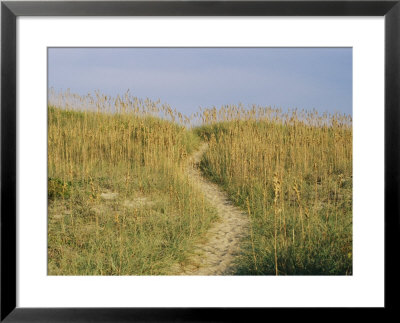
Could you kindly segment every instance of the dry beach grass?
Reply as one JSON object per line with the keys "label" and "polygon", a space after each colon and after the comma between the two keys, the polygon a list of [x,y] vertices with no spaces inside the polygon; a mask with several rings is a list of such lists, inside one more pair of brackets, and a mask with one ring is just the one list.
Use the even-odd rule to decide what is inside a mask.
{"label": "dry beach grass", "polygon": [[318,115],[316,111],[287,113],[266,107],[225,106],[220,109],[205,109],[193,116],[184,116],[167,105],[132,97],[128,92],[124,97],[112,98],[99,94],[84,97],[66,93],[53,95],[48,110],[48,271],[49,275],[228,275],[352,274],[352,120],[346,115]]}

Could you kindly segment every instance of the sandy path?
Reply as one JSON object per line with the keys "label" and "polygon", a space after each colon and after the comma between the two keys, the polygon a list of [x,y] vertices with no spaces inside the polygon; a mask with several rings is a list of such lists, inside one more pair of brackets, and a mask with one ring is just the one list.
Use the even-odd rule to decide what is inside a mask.
{"label": "sandy path", "polygon": [[205,243],[196,246],[195,255],[192,256],[190,260],[191,265],[185,267],[175,266],[174,271],[175,275],[231,275],[234,271],[234,266],[233,261],[239,250],[239,245],[241,238],[248,234],[249,222],[247,214],[232,204],[224,191],[215,184],[204,178],[198,168],[198,164],[202,156],[209,146],[205,143],[189,158],[188,169],[189,178],[204,194],[209,203],[217,209],[220,220],[211,227],[207,234]]}

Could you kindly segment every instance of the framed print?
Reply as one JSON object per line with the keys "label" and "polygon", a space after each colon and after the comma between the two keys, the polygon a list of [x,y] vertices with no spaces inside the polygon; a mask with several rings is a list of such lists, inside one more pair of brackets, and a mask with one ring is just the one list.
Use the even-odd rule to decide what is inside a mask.
{"label": "framed print", "polygon": [[1,67],[1,321],[232,321],[272,308],[395,308],[393,293],[399,280],[393,273],[398,233],[399,95],[399,5],[398,1],[149,1],[40,2],[2,1]]}

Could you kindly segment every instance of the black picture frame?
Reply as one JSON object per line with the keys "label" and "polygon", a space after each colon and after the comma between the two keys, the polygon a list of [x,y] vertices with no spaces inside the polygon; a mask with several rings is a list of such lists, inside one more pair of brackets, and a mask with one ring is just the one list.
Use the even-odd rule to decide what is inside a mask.
{"label": "black picture frame", "polygon": [[[102,322],[145,322],[228,321],[241,321],[245,315],[248,321],[258,320],[257,316],[263,317],[266,309],[216,308],[211,309],[189,308],[24,308],[16,307],[17,292],[16,277],[17,266],[16,261],[16,188],[16,133],[16,17],[21,16],[385,16],[385,175],[385,294],[385,311],[396,311],[399,276],[395,271],[398,253],[400,195],[399,191],[400,169],[400,6],[400,0],[358,1],[263,1],[93,1],[71,2],[5,1],[1,3],[1,282],[1,322],[87,322],[91,321]],[[378,313],[382,314],[382,309],[376,309]]]}

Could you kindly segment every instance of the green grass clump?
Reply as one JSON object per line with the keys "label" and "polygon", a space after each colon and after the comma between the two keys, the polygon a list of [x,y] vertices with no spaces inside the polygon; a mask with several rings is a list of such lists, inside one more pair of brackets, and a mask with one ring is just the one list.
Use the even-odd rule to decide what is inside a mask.
{"label": "green grass clump", "polygon": [[67,199],[70,197],[71,189],[71,183],[65,182],[63,180],[56,178],[48,178],[48,199],[49,201],[53,201],[55,199]]}

